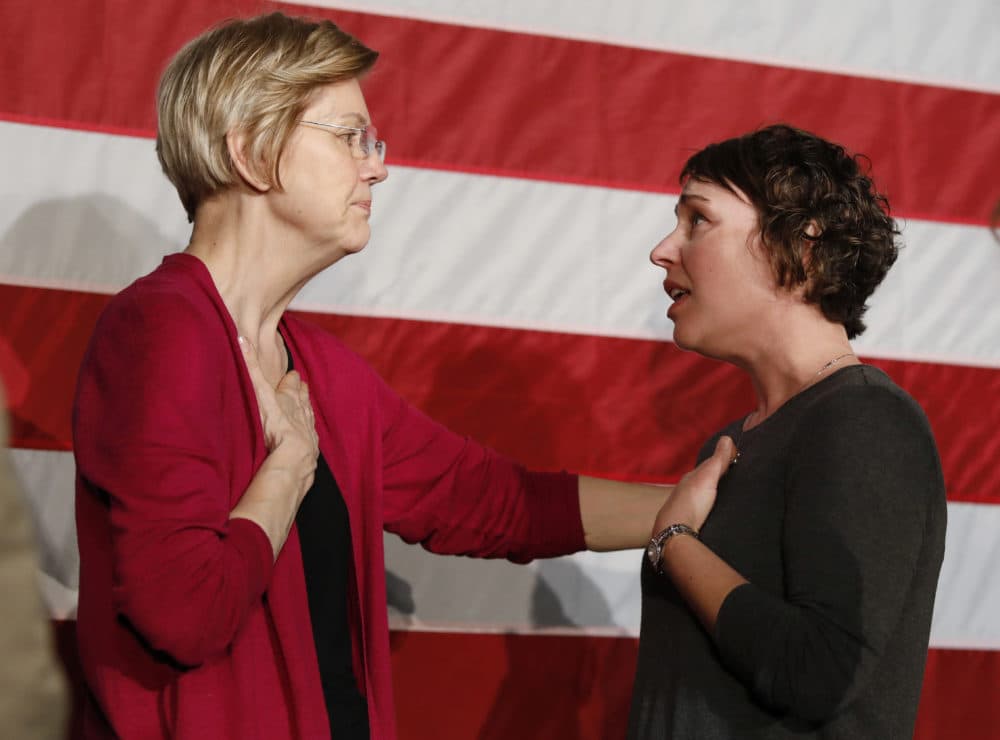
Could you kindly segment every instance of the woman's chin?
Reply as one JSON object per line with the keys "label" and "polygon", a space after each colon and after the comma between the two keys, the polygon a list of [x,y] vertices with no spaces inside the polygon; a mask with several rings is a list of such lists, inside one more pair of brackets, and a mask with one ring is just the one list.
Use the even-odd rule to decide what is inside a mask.
{"label": "woman's chin", "polygon": [[349,244],[343,247],[344,254],[355,254],[361,252],[366,246],[368,242],[366,239],[365,241],[354,244]]}
{"label": "woman's chin", "polygon": [[367,245],[370,239],[370,229],[365,228],[363,232],[354,235],[350,238],[342,240],[338,247],[341,252],[346,255],[361,252]]}
{"label": "woman's chin", "polygon": [[675,324],[674,327],[672,339],[675,345],[686,351],[697,351],[696,342],[693,341],[693,338],[686,333]]}

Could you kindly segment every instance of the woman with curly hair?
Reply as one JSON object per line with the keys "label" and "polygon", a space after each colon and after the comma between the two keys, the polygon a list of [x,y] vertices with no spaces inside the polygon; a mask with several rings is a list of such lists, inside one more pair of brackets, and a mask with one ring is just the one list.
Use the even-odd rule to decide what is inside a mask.
{"label": "woman with curly hair", "polygon": [[710,146],[692,156],[682,170],[676,229],[652,250],[651,260],[663,268],[677,345],[735,365],[750,376],[757,398],[756,409],[717,432],[703,447],[700,466],[686,476],[659,513],[641,573],[643,602],[639,653],[628,738],[900,738],[912,735],[927,650],[936,583],[943,555],[946,512],[944,484],[932,431],[919,405],[881,371],[859,361],[848,341],[862,332],[866,302],[897,257],[896,225],[857,157],[812,134],[786,126],[773,126]]}

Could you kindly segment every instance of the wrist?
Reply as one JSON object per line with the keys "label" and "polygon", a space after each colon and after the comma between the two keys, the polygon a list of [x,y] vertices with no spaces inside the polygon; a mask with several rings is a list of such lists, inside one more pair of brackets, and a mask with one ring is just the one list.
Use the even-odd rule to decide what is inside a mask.
{"label": "wrist", "polygon": [[665,549],[670,541],[679,536],[686,536],[700,539],[699,532],[694,528],[685,523],[677,522],[667,526],[654,535],[647,546],[646,552],[647,558],[658,575],[663,575],[663,557]]}

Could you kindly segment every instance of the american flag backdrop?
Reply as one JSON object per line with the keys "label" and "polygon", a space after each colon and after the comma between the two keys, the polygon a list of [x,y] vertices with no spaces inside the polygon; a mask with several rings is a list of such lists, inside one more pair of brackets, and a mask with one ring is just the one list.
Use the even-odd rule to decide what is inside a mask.
{"label": "american flag backdrop", "polygon": [[[1000,192],[1000,4],[993,0],[868,0],[681,3],[669,0],[406,0],[295,5],[255,0],[0,0],[0,369],[9,397],[12,454],[40,531],[44,595],[62,635],[71,634],[77,583],[70,417],[75,378],[86,342],[107,297],[186,244],[190,225],[154,154],[154,89],[165,62],[186,40],[223,18],[275,10],[330,18],[383,54],[364,88],[375,123],[388,143],[389,180],[374,190],[373,237],[367,249],[316,278],[293,305],[366,356],[394,387],[437,419],[539,469],[565,469],[631,480],[672,481],[689,469],[704,438],[752,406],[750,386],[733,368],[681,352],[671,343],[660,271],[647,263],[648,250],[673,227],[679,168],[694,149],[777,120],[792,123],[866,153],[903,226],[904,251],[871,303],[868,331],[854,345],[865,360],[884,369],[923,405],[936,433],[947,481],[949,528],[916,736],[970,740],[1000,737],[1000,294],[1000,247],[987,225]],[[635,662],[639,613],[639,552],[585,554],[523,566],[434,556],[386,537],[397,715],[403,739],[616,738],[623,734]]]}

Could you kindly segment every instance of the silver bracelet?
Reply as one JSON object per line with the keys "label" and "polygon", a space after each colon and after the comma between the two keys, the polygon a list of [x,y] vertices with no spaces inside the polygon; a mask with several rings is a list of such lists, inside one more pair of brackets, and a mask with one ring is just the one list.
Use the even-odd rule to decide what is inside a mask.
{"label": "silver bracelet", "polygon": [[698,531],[687,525],[682,523],[676,523],[667,527],[653,537],[647,546],[646,551],[647,557],[658,575],[663,575],[662,562],[662,555],[665,544],[673,537],[677,535],[687,535],[692,536],[696,539],[700,539]]}

